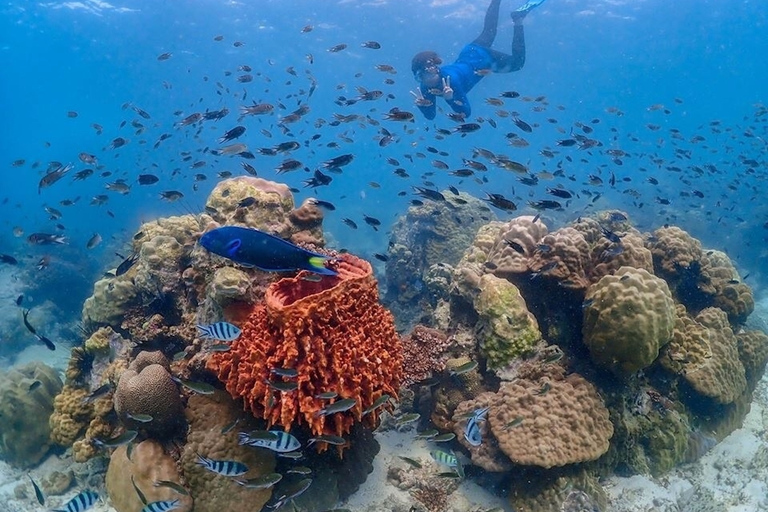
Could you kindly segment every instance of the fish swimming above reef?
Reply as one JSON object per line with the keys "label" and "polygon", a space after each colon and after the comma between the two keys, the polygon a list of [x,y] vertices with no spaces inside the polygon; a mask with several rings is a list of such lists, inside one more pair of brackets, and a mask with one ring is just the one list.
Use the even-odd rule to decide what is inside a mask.
{"label": "fish swimming above reef", "polygon": [[223,341],[233,341],[239,337],[241,330],[236,326],[227,322],[218,322],[213,324],[203,325],[198,324],[197,327],[200,333],[201,337],[208,339]]}
{"label": "fish swimming above reef", "polygon": [[259,230],[235,226],[224,226],[205,233],[200,240],[200,244],[210,252],[229,259],[241,264],[255,267],[267,271],[290,271],[302,269],[320,274],[336,276],[337,272],[325,266],[325,262],[331,258],[327,256],[308,251],[282,239]]}

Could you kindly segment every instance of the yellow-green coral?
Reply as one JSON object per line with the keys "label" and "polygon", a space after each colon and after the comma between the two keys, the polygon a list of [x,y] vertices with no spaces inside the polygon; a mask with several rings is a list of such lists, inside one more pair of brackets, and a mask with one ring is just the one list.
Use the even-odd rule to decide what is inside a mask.
{"label": "yellow-green coral", "polygon": [[622,267],[613,275],[604,276],[588,289],[584,311],[583,340],[589,349],[592,360],[598,365],[619,375],[629,375],[650,365],[657,358],[660,348],[670,340],[676,319],[674,302],[666,282],[644,270],[630,267]]}
{"label": "yellow-green coral", "polygon": [[249,293],[251,280],[245,272],[232,267],[223,267],[217,269],[209,285],[209,292],[208,296],[215,302],[220,305],[225,305],[229,302],[234,300],[247,301],[249,297]]}
{"label": "yellow-green coral", "polygon": [[542,338],[535,317],[528,311],[525,301],[516,286],[505,280],[486,273],[479,280],[480,293],[474,298],[474,306],[479,316],[479,336],[481,350],[487,359],[489,368],[500,368],[530,349]]}
{"label": "yellow-green coral", "polygon": [[93,295],[86,300],[83,307],[82,316],[84,323],[88,324],[92,322],[119,326],[124,315],[134,303],[138,293],[137,288],[130,279],[124,275],[117,278],[106,278],[95,282]]}
{"label": "yellow-green coral", "polygon": [[[287,225],[286,220],[289,213],[294,207],[293,197],[288,186],[259,178],[243,176],[220,181],[209,196],[206,203],[206,209],[211,212],[214,219],[221,224],[238,224],[261,229],[274,228],[278,225]],[[252,197],[255,201],[253,205],[246,207],[239,207],[239,202]],[[290,232],[280,232],[278,236],[288,236]]]}
{"label": "yellow-green coral", "polygon": [[110,326],[100,328],[91,335],[85,342],[85,351],[91,354],[103,353],[108,351],[110,347],[110,340],[116,333]]}

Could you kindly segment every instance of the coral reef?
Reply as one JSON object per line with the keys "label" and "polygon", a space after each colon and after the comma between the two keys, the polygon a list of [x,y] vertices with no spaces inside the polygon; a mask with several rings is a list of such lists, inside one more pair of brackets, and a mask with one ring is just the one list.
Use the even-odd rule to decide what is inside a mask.
{"label": "coral reef", "polygon": [[547,468],[594,460],[607,451],[613,430],[606,407],[595,387],[578,374],[571,374],[560,380],[546,380],[532,381],[520,379],[502,385],[488,412],[488,422],[501,450],[516,464],[531,465]]}
{"label": "coral reef", "polygon": [[132,447],[132,451],[129,459],[126,446],[119,447],[111,454],[106,476],[106,489],[113,506],[117,512],[139,512],[145,507],[138,495],[136,488],[140,490],[148,503],[163,500],[179,500],[178,508],[173,509],[182,512],[190,512],[192,508],[192,497],[180,494],[167,487],[154,485],[158,481],[169,481],[184,486],[174,458],[167,454],[159,442],[147,439]]}
{"label": "coral reef", "polygon": [[479,321],[477,325],[479,345],[483,354],[487,359],[489,368],[498,368],[504,366],[533,347],[541,338],[536,319],[528,310],[525,301],[516,286],[505,280],[490,274],[481,276],[478,286],[480,290],[474,301],[474,307],[479,316]]}
{"label": "coral reef", "polygon": [[[396,397],[402,375],[402,349],[391,314],[379,304],[376,284],[370,264],[349,254],[342,254],[335,265],[338,275],[309,280],[301,273],[295,278],[286,278],[272,284],[267,290],[264,303],[257,305],[229,351],[213,354],[208,361],[208,368],[216,373],[234,398],[244,398],[246,407],[257,417],[266,419],[269,425],[281,425],[288,430],[296,423],[308,425],[314,434],[331,434],[341,436],[349,432],[353,423],[361,421],[372,428],[378,424],[378,409],[363,417],[362,412],[384,394]],[[338,393],[339,399],[354,399],[356,404],[346,412],[328,415],[318,413],[331,402],[314,397],[329,390]],[[276,391],[282,378],[274,376],[273,369],[295,368],[297,389],[282,392]]]}
{"label": "coral reef", "polygon": [[[186,441],[179,462],[183,479],[193,498],[195,512],[250,512],[261,510],[272,494],[272,489],[259,490],[246,488],[236,484],[229,478],[215,475],[197,464],[197,454],[216,460],[234,460],[245,464],[249,469],[242,479],[258,478],[275,471],[275,459],[273,453],[267,450],[253,448],[238,444],[238,432],[257,428],[253,418],[243,417],[239,406],[225,392],[216,390],[213,394],[204,396],[196,395],[191,396],[184,412],[189,428]],[[223,433],[226,427],[238,420],[238,428]]]}
{"label": "coral reef", "polygon": [[409,334],[402,339],[402,347],[403,361],[408,361],[403,370],[404,374],[402,382],[402,387],[407,387],[414,383],[425,379],[445,369],[445,363],[441,356],[450,346],[449,338],[441,331],[417,324]]}
{"label": "coral reef", "polygon": [[54,409],[54,398],[62,388],[62,383],[55,371],[43,363],[37,362],[0,374],[0,458],[14,466],[22,468],[29,468],[39,463],[51,448],[51,428],[47,420]]}
{"label": "coral reef", "polygon": [[699,395],[710,398],[721,404],[733,403],[745,390],[747,385],[744,367],[740,361],[737,340],[728,322],[727,316],[723,311],[716,308],[707,308],[693,318],[683,315],[678,316],[672,339],[661,361],[662,365],[671,371],[680,375]]}
{"label": "coral reef", "polygon": [[670,340],[675,320],[675,308],[671,294],[665,282],[642,269],[623,267],[613,275],[604,276],[588,289],[584,311],[583,337],[594,363],[619,375],[626,376],[649,366],[657,358],[660,348]]}
{"label": "coral reef", "polygon": [[[182,417],[182,405],[178,389],[167,369],[168,363],[160,352],[150,353],[142,352],[121,375],[115,392],[114,401],[115,410],[122,423],[129,429],[146,431],[151,437],[162,439],[173,435],[183,426]],[[152,417],[151,422],[139,422],[130,416],[147,415]]]}
{"label": "coral reef", "polygon": [[[496,276],[511,279],[530,270],[529,266],[528,257],[534,254],[541,239],[547,235],[548,229],[544,223],[532,216],[520,216],[509,221],[498,230],[493,246],[488,253],[488,257],[485,267],[492,271]],[[517,249],[522,248],[522,252]]]}

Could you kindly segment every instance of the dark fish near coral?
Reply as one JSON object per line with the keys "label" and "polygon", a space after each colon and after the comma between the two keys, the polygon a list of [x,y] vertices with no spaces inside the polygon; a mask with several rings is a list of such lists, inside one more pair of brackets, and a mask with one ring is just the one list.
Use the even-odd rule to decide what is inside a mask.
{"label": "dark fish near coral", "polygon": [[333,435],[319,435],[308,440],[307,445],[308,447],[317,442],[325,443],[336,446],[342,446],[346,444],[347,440],[342,437]]}
{"label": "dark fish near coral", "polygon": [[94,390],[86,397],[83,399],[83,403],[91,403],[96,400],[104,396],[111,391],[113,387],[111,383],[107,382]]}
{"label": "dark fish near coral", "polygon": [[381,47],[380,43],[379,43],[375,41],[367,41],[363,43],[362,42],[361,47],[369,49],[380,49]]}
{"label": "dark fish near coral", "polygon": [[275,503],[266,505],[269,507],[275,509],[282,507],[286,502],[299,496],[305,492],[309,488],[312,483],[312,479],[307,478],[300,481],[284,490],[283,494],[278,497]]}
{"label": "dark fish near coral", "polygon": [[126,416],[131,419],[138,422],[143,423],[147,423],[152,422],[154,418],[150,415],[146,414],[140,414],[142,413],[136,414],[126,413]]}
{"label": "dark fish near coral", "polygon": [[495,193],[487,193],[487,197],[486,200],[494,207],[503,211],[514,211],[517,209],[517,205],[512,201],[504,197],[503,195]]}
{"label": "dark fish near coral", "polygon": [[124,274],[135,264],[138,259],[138,253],[134,253],[123,260],[118,266],[115,272],[115,276],[117,277]]}
{"label": "dark fish near coral", "polygon": [[87,249],[92,249],[99,245],[102,241],[102,237],[97,233],[95,233],[88,241],[86,245]]}
{"label": "dark fish near coral", "polygon": [[134,477],[135,476],[131,475],[131,481],[134,489],[136,493],[143,505],[147,505],[148,502],[144,494],[140,489],[135,482]]}
{"label": "dark fish near coral", "polygon": [[32,327],[27,318],[30,310],[23,310],[23,321],[26,328],[40,341],[44,343],[49,350],[54,351],[56,348],[55,344],[49,339],[37,333],[35,329]]}
{"label": "dark fish near coral", "polygon": [[455,368],[450,370],[450,375],[461,375],[470,372],[478,367],[478,362],[473,360],[463,364]]}
{"label": "dark fish near coral", "polygon": [[337,413],[344,412],[354,407],[358,402],[354,399],[350,399],[348,398],[346,399],[339,400],[331,404],[316,412],[315,413],[315,417],[325,416]]}
{"label": "dark fish near coral", "polygon": [[244,265],[249,265],[267,271],[289,271],[301,269],[325,275],[337,275],[337,273],[324,265],[330,258],[326,256],[308,251],[284,240],[259,230],[233,226],[224,226],[205,233],[200,239],[200,244],[210,252]]}
{"label": "dark fish near coral", "polygon": [[205,395],[209,395],[214,393],[215,387],[207,383],[191,381],[174,377],[170,377],[175,381],[183,386],[188,389],[199,394]]}

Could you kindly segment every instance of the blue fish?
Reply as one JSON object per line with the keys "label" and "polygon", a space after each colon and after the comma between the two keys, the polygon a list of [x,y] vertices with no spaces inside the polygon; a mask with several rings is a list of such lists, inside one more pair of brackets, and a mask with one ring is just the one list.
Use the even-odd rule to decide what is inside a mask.
{"label": "blue fish", "polygon": [[178,499],[171,500],[157,501],[149,503],[141,509],[141,512],[167,512],[178,508],[180,501]]}
{"label": "blue fish", "polygon": [[218,322],[213,324],[203,325],[198,324],[197,327],[202,337],[204,338],[222,341],[232,341],[238,338],[241,333],[241,329],[231,323],[225,322]]}
{"label": "blue fish", "polygon": [[284,271],[307,270],[318,274],[336,276],[337,272],[326,267],[325,262],[331,258],[327,256],[305,250],[280,238],[255,229],[233,226],[224,226],[205,233],[200,239],[200,244],[210,252],[244,265],[252,266],[267,271]]}
{"label": "blue fish", "polygon": [[224,461],[217,460],[213,460],[197,454],[198,458],[196,463],[213,472],[225,476],[240,476],[248,472],[248,468],[245,464],[235,461],[228,460]]}
{"label": "blue fish", "polygon": [[96,503],[99,498],[98,494],[89,490],[81,491],[81,492],[74,497],[61,508],[52,510],[52,512],[83,512],[92,507]]}
{"label": "blue fish", "polygon": [[464,437],[471,446],[479,446],[482,442],[482,435],[480,431],[479,422],[484,420],[489,408],[485,406],[485,408],[476,409],[470,417],[464,430]]}

